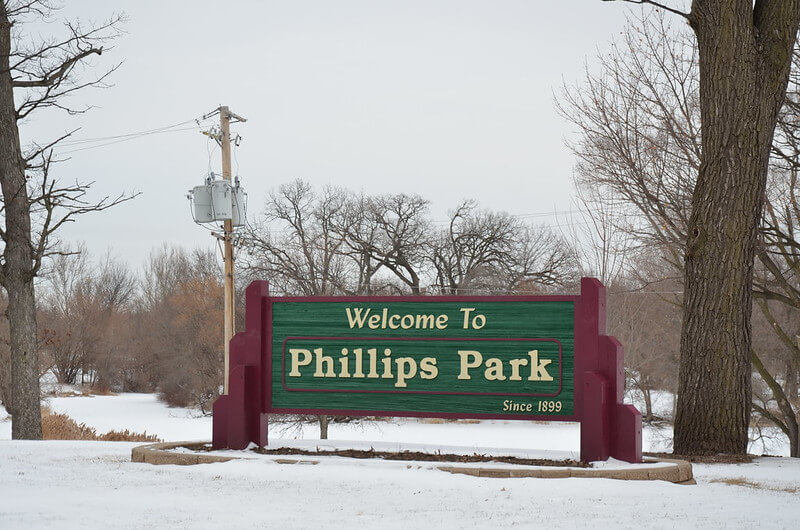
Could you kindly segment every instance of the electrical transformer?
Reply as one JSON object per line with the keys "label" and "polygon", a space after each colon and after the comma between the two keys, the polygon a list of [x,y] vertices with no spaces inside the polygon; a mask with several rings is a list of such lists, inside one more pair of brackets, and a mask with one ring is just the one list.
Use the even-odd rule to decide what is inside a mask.
{"label": "electrical transformer", "polygon": [[233,205],[232,186],[229,180],[214,180],[211,184],[211,189],[212,205],[214,213],[214,221],[220,221],[231,220],[233,215]]}
{"label": "electrical transformer", "polygon": [[194,186],[190,192],[189,198],[192,204],[192,212],[195,223],[209,223],[214,222],[214,216],[212,202],[211,185]]}
{"label": "electrical transformer", "polygon": [[247,195],[243,189],[239,186],[237,180],[237,185],[232,191],[232,223],[233,227],[240,227],[245,225],[246,219],[246,207]]}
{"label": "electrical transformer", "polygon": [[200,224],[220,222],[231,219],[233,227],[240,227],[246,224],[246,201],[247,195],[244,190],[239,184],[238,177],[234,186],[229,180],[215,180],[213,173],[206,181],[204,185],[194,187],[189,191],[188,198],[192,204],[192,214],[195,222]]}

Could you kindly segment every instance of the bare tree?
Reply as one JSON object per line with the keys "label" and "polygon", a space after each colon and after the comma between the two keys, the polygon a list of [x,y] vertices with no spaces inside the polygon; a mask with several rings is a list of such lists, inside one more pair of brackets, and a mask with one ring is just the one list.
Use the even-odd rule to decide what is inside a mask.
{"label": "bare tree", "polygon": [[575,185],[583,194],[582,200],[596,215],[590,220],[601,234],[601,240],[610,240],[609,225],[617,232],[633,237],[649,246],[658,245],[677,271],[683,268],[683,249],[689,215],[691,195],[700,162],[700,116],[696,41],[690,33],[674,28],[664,16],[644,14],[630,20],[620,39],[607,55],[598,55],[599,69],[587,69],[582,84],[572,87],[565,86],[557,103],[558,111],[581,130],[580,140],[569,144],[577,159]]}
{"label": "bare tree", "polygon": [[522,226],[517,235],[512,254],[512,259],[504,265],[506,284],[506,292],[530,291],[532,287],[536,290],[543,290],[575,284],[580,277],[578,255],[574,246],[558,233],[546,226],[535,227],[529,226]]}
{"label": "bare tree", "polygon": [[[196,250],[191,253],[181,248],[166,246],[151,254],[145,272],[141,300],[129,325],[136,346],[125,349],[125,343],[116,345],[125,355],[119,369],[127,379],[124,383],[158,391],[162,400],[172,406],[196,405],[203,410],[218,396],[223,379],[223,332],[222,321],[223,303],[220,264],[213,253]],[[125,330],[120,330],[124,340],[128,338]]]}
{"label": "bare tree", "polygon": [[109,388],[118,384],[115,344],[111,338],[113,328],[121,313],[127,310],[133,301],[136,283],[130,272],[124,264],[108,256],[99,265],[92,262],[82,244],[73,250],[62,246],[63,254],[55,256],[45,275],[43,303],[40,321],[40,347],[52,365],[52,369],[59,382],[73,384],[80,373],[82,384],[85,377],[89,376],[88,383],[95,388]]}
{"label": "bare tree", "polygon": [[341,236],[344,245],[340,251],[350,259],[357,273],[357,277],[350,288],[345,288],[347,294],[356,295],[371,295],[389,290],[388,282],[380,282],[376,284],[378,274],[382,267],[381,261],[373,250],[379,247],[380,229],[366,214],[370,209],[370,198],[362,194],[358,196],[351,196],[345,201],[341,214],[332,219],[332,228]]}
{"label": "bare tree", "polygon": [[[796,142],[800,124],[796,121],[797,104],[800,94],[800,86],[797,75],[800,70],[800,54],[795,50],[794,70],[785,106],[782,111],[772,157],[772,172],[761,233],[761,244],[757,252],[760,264],[754,275],[754,294],[757,304],[771,331],[779,340],[779,344],[768,349],[754,349],[752,353],[752,363],[767,387],[761,392],[754,392],[754,409],[775,424],[789,437],[791,456],[800,456],[800,405],[798,401],[798,374],[800,368],[800,329],[797,325],[797,312],[800,308],[800,234],[797,227],[800,222],[800,207],[798,201],[798,171],[800,167],[800,145]],[[794,318],[781,317],[781,313],[791,313]]]}
{"label": "bare tree", "polygon": [[[345,238],[357,217],[347,210],[348,194],[342,190],[327,187],[318,196],[309,184],[300,179],[289,184],[280,186],[277,192],[270,195],[260,222],[247,232],[244,243],[246,253],[243,269],[249,276],[269,278],[278,291],[286,295],[327,296],[346,293],[354,271],[352,265],[369,255],[356,256],[356,262],[348,260],[347,251],[359,250],[355,244],[345,245]],[[329,417],[322,415],[317,417],[320,427],[320,439],[327,439]],[[358,280],[359,287],[369,280],[369,271],[362,268]]]}
{"label": "bare tree", "polygon": [[242,268],[249,275],[269,278],[278,292],[290,295],[319,296],[339,294],[343,293],[348,279],[348,265],[343,255],[344,236],[340,234],[347,195],[344,191],[326,187],[320,195],[316,194],[308,183],[297,180],[289,184],[280,186],[277,192],[270,195],[260,222],[248,231],[244,239],[245,256]]}
{"label": "bare tree", "polygon": [[575,278],[576,264],[574,251],[562,238],[546,227],[534,228],[523,224],[519,219],[506,213],[478,209],[477,204],[471,201],[463,201],[451,214],[447,227],[440,230],[431,243],[430,260],[435,271],[435,286],[441,292],[448,295],[503,293],[560,285]]}
{"label": "bare tree", "polygon": [[588,179],[583,181],[575,181],[576,204],[580,216],[570,215],[566,221],[566,228],[562,232],[571,244],[579,270],[579,276],[594,276],[606,285],[616,284],[631,270],[628,266],[631,256],[639,243],[633,228],[633,215],[625,202],[607,194]]}
{"label": "bare tree", "polygon": [[[661,419],[654,412],[652,395],[657,390],[668,390],[674,394],[677,384],[677,376],[681,314],[680,294],[676,293],[676,280],[652,281],[642,286],[638,275],[625,282],[609,285],[608,310],[608,322],[609,332],[619,339],[625,347],[625,371],[627,388],[640,393],[644,403],[643,419],[647,422]],[[634,265],[644,270],[658,265],[660,258],[655,255],[638,257]],[[658,278],[661,271],[650,271],[654,278]]]}
{"label": "bare tree", "polygon": [[78,292],[84,289],[91,278],[85,246],[81,245],[74,252],[64,249],[64,253],[55,257],[45,276],[47,289],[42,299],[44,307],[39,320],[40,330],[39,335],[40,347],[59,383],[74,384],[78,376],[85,368],[85,346],[82,340],[85,336],[85,326],[90,323],[79,315],[78,300]]}
{"label": "bare tree", "polygon": [[181,282],[197,276],[212,276],[220,273],[219,264],[212,253],[197,250],[190,252],[183,248],[164,244],[159,248],[152,251],[145,266],[140,285],[141,291],[138,301],[142,312],[148,311],[162,302],[173,293],[176,285]]}
{"label": "bare tree", "polygon": [[377,239],[371,242],[365,239],[357,239],[357,234],[350,232],[350,237],[365,248],[376,262],[388,270],[409,289],[413,295],[420,295],[422,291],[422,282],[425,272],[426,257],[431,231],[431,223],[427,215],[429,202],[418,195],[397,194],[374,197],[370,200],[365,214],[367,219],[377,230]]}
{"label": "bare tree", "polygon": [[8,293],[8,312],[12,366],[12,395],[9,406],[12,417],[12,438],[41,438],[34,280],[51,250],[52,237],[59,228],[82,214],[103,210],[131,197],[104,198],[97,202],[88,202],[87,195],[90,185],[81,183],[61,184],[52,176],[53,146],[70,134],[23,149],[19,138],[19,124],[35,112],[44,109],[59,109],[74,114],[87,110],[69,107],[67,98],[83,88],[103,86],[106,78],[116,67],[112,67],[100,75],[82,81],[79,76],[92,58],[103,53],[103,44],[117,36],[121,17],[115,16],[100,24],[89,26],[67,21],[63,37],[44,38],[23,34],[26,23],[53,18],[55,10],[49,0],[1,0],[0,5],[0,186],[2,190],[4,227],[0,233],[4,246],[0,268],[0,282]]}
{"label": "bare tree", "polygon": [[751,324],[753,263],[758,241],[758,231],[764,205],[770,151],[777,118],[786,93],[792,53],[800,23],[800,0],[740,2],[734,3],[718,0],[694,0],[686,17],[697,38],[699,60],[702,152],[687,231],[684,277],[684,320],[682,331],[678,405],[675,423],[675,452],[686,454],[727,452],[746,453],[751,403]]}
{"label": "bare tree", "polygon": [[436,284],[443,293],[451,295],[465,294],[480,290],[479,282],[481,278],[496,276],[502,265],[511,263],[516,240],[521,227],[519,221],[508,214],[476,210],[476,204],[471,201],[464,201],[451,213],[448,227],[439,233],[438,240],[433,242],[431,260],[436,271]]}
{"label": "bare tree", "polygon": [[[674,268],[688,278],[686,249],[702,248],[704,269],[691,269],[705,279],[696,283],[683,334],[694,338],[684,342],[681,369],[693,393],[682,402],[686,424],[679,422],[675,429],[682,432],[676,451],[705,452],[712,444],[719,451],[746,451],[748,411],[742,412],[741,401],[749,402],[750,366],[749,294],[733,298],[707,292],[729,284],[752,276],[753,264],[725,272],[716,265],[733,266],[724,255],[721,233],[748,225],[737,221],[750,215],[752,203],[728,207],[719,206],[729,194],[727,180],[714,181],[722,174],[715,164],[721,159],[733,161],[729,173],[751,184],[737,186],[744,198],[748,185],[759,182],[759,170],[748,156],[736,158],[763,139],[751,136],[741,144],[748,149],[718,155],[716,163],[704,167],[701,156],[707,152],[706,127],[721,131],[726,126],[708,119],[710,104],[703,100],[702,68],[704,40],[669,28],[662,17],[645,17],[623,38],[624,48],[616,47],[602,64],[606,76],[588,77],[588,92],[569,91],[562,109],[572,109],[574,121],[584,132],[581,142],[573,146],[581,162],[580,170],[585,181],[634,206],[645,222],[636,224],[633,234],[660,245]],[[770,114],[769,104],[748,86],[747,112]],[[704,211],[702,222],[692,221],[701,233],[714,239],[713,244],[698,240],[690,227],[692,211]],[[700,321],[718,331],[730,329],[729,341],[698,330]],[[732,100],[714,103],[740,126]],[[745,254],[756,251],[746,243],[736,251],[738,268],[747,263]],[[726,384],[708,383],[702,374],[725,374]],[[700,427],[714,421],[717,426],[721,417],[726,426],[710,434]],[[756,24],[764,24],[764,3],[756,2]],[[701,6],[696,16],[708,16],[704,10],[715,2],[694,2],[693,8]],[[695,175],[709,176],[701,193],[695,185]],[[760,193],[750,193],[749,199],[764,204],[763,181]],[[728,328],[708,321],[724,313]],[[749,51],[751,59],[763,69],[764,57]],[[772,134],[772,126],[762,120],[757,127]],[[698,120],[698,110],[705,109],[702,129]],[[707,209],[712,202],[721,216]],[[777,82],[773,71],[768,73],[770,82]],[[714,137],[714,141],[725,143],[729,138]],[[696,190],[690,208],[689,191]],[[769,44],[773,51],[781,49],[775,42]],[[740,243],[750,232],[742,229]],[[710,365],[696,365],[702,357]],[[724,230],[717,230],[719,223],[727,223]],[[725,309],[715,305],[727,300]],[[720,153],[718,142],[711,151]],[[703,192],[704,204],[697,206]],[[728,241],[737,239],[729,232]]]}
{"label": "bare tree", "polygon": [[684,284],[684,322],[682,329],[680,383],[675,432],[675,451],[683,454],[744,453],[747,449],[751,389],[750,366],[753,263],[758,241],[758,230],[764,206],[769,157],[776,123],[787,87],[792,51],[800,24],[800,0],[777,2],[766,0],[731,2],[720,0],[694,0],[688,14],[658,2],[645,0],[635,2],[655,5],[685,17],[697,38],[700,77],[701,145],[700,165],[693,191],[685,251]]}

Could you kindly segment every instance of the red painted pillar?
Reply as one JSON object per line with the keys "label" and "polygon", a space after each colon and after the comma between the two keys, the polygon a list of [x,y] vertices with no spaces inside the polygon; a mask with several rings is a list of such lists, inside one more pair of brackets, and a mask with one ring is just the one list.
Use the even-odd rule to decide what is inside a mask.
{"label": "red painted pillar", "polygon": [[268,292],[268,284],[264,280],[250,283],[246,291],[246,329],[233,337],[230,343],[230,367],[228,395],[219,396],[213,406],[212,441],[213,448],[243,449],[252,442],[262,447],[268,443],[268,428],[267,415],[262,407],[265,400],[263,394],[267,392],[264,379],[265,365],[267,358],[267,341],[266,332],[268,325],[264,317],[264,311],[267,306]]}
{"label": "red painted pillar", "polygon": [[581,460],[586,461],[606,460],[610,457],[631,462],[642,462],[641,442],[641,415],[633,406],[623,404],[624,380],[623,350],[621,345],[615,338],[606,336],[606,288],[595,278],[582,278],[581,283],[581,295],[576,309],[575,326],[575,360],[576,388],[575,397],[581,429]]}

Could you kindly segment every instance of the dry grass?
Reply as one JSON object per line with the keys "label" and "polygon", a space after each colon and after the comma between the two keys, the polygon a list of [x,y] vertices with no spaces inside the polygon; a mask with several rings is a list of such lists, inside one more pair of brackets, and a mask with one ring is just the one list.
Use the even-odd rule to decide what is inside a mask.
{"label": "dry grass", "polygon": [[763,490],[784,492],[794,494],[800,492],[800,489],[796,488],[782,488],[769,486],[748,480],[742,477],[733,477],[735,478],[717,479],[710,480],[713,483],[719,483],[734,486],[746,487],[750,488]]}
{"label": "dry grass", "polygon": [[417,422],[424,424],[442,424],[447,423],[470,424],[476,424],[480,423],[480,420],[474,419],[464,419],[442,418],[419,418]]}
{"label": "dry grass", "polygon": [[54,413],[47,407],[42,407],[42,420],[43,440],[86,440],[109,441],[156,442],[162,441],[154,435],[132,432],[128,430],[118,431],[111,431],[102,435],[98,435],[95,429],[82,423],[78,423],[66,414]]}
{"label": "dry grass", "polygon": [[96,440],[97,436],[94,429],[83,424],[79,424],[65,414],[53,413],[48,407],[42,407],[42,423],[43,439],[48,440]]}
{"label": "dry grass", "polygon": [[46,394],[55,397],[74,397],[85,396],[86,394],[71,390],[69,391],[59,391],[49,392]]}
{"label": "dry grass", "polygon": [[758,456],[749,454],[742,455],[734,454],[695,455],[685,455],[670,453],[645,452],[644,455],[658,458],[662,458],[684,460],[692,463],[715,464],[745,464],[750,463]]}
{"label": "dry grass", "polygon": [[117,396],[118,394],[114,392],[107,388],[95,387],[90,388],[90,389],[83,392],[83,395],[109,396]]}

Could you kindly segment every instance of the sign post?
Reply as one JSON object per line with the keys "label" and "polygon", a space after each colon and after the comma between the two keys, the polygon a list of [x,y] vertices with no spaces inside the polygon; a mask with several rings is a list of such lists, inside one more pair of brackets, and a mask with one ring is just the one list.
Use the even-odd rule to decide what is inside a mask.
{"label": "sign post", "polygon": [[605,289],[596,279],[583,278],[580,296],[498,297],[270,297],[267,282],[254,282],[247,290],[246,330],[232,339],[229,392],[214,403],[213,447],[241,449],[252,443],[267,445],[267,413],[434,417],[574,421],[581,423],[581,459],[585,461],[605,460],[611,457],[631,462],[641,462],[641,415],[633,406],[622,404],[624,381],[621,345],[612,337],[605,336]]}

